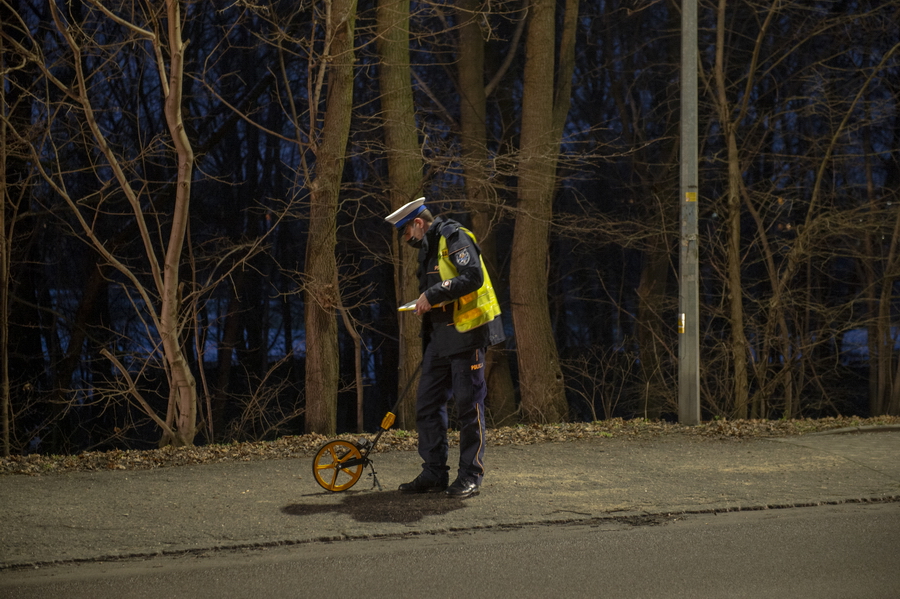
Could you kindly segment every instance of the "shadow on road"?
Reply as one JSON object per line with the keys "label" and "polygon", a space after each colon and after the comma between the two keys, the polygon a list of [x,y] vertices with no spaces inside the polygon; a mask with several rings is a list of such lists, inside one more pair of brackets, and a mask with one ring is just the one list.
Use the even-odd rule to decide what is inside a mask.
{"label": "shadow on road", "polygon": [[296,516],[309,516],[330,513],[345,513],[360,522],[382,522],[405,523],[417,522],[425,516],[442,515],[464,507],[464,500],[447,498],[443,493],[416,495],[405,495],[395,491],[372,493],[366,492],[348,493],[339,505],[305,504],[293,504],[283,507],[281,511],[286,514]]}

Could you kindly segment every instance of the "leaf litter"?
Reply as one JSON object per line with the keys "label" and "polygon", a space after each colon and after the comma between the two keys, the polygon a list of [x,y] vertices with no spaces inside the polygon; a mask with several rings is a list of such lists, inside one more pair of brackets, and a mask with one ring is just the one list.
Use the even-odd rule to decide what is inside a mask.
{"label": "leaf litter", "polygon": [[[816,419],[778,420],[736,420],[718,419],[691,426],[668,422],[642,419],[625,420],[620,418],[586,423],[530,424],[487,429],[488,446],[523,445],[556,442],[574,442],[599,438],[648,439],[669,435],[683,435],[734,440],[791,436],[834,430],[881,426],[900,426],[900,416],[883,416],[874,418],[840,417]],[[273,441],[250,442],[141,450],[117,450],[85,452],[77,455],[44,455],[40,454],[0,457],[0,475],[46,475],[71,472],[84,472],[110,470],[141,470],[216,463],[295,458],[312,456],[324,442],[335,439],[344,439],[352,442],[362,437],[371,438],[371,434],[344,434],[328,437],[318,433],[295,436],[286,436]],[[376,448],[377,452],[416,450],[417,436],[414,431],[390,430],[383,434]],[[449,433],[451,446],[458,444],[458,430]]]}

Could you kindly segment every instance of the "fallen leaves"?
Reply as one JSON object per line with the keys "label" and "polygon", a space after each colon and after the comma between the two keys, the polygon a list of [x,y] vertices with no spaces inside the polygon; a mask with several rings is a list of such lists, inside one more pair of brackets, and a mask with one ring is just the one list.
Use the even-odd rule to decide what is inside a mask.
{"label": "fallen leaves", "polygon": [[[712,420],[693,427],[661,421],[616,419],[587,423],[536,424],[489,429],[487,435],[488,446],[518,445],[606,438],[647,439],[672,434],[738,439],[789,436],[836,429],[885,425],[900,425],[900,417],[887,416],[867,419],[842,417],[818,419],[776,420]],[[324,442],[337,438],[353,442],[362,436],[371,439],[373,435],[345,434],[329,438],[318,434],[287,436],[274,441],[142,450],[115,450],[103,452],[87,452],[73,456],[31,455],[0,458],[0,474],[38,475],[82,471],[123,470],[139,470],[214,463],[293,458],[312,456]],[[416,433],[400,430],[391,430],[382,435],[375,452],[416,450]],[[458,431],[451,431],[449,437],[452,445],[458,444]]]}

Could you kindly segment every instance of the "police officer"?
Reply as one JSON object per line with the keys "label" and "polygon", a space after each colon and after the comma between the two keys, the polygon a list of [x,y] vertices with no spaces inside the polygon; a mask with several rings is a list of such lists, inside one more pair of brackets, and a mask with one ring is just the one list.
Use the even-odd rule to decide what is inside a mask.
{"label": "police officer", "polygon": [[[499,306],[473,234],[454,221],[443,217],[434,217],[425,205],[425,197],[408,203],[385,218],[395,226],[404,241],[418,251],[418,274],[420,295],[415,303],[415,312],[422,317],[423,358],[422,371],[416,398],[418,450],[423,462],[422,471],[413,481],[399,485],[400,493],[422,493],[445,492],[449,497],[462,498],[478,495],[484,474],[485,424],[484,402],[486,395],[484,360],[486,347],[504,339]],[[456,480],[449,485],[447,404],[452,394],[455,401],[460,437],[460,454]]]}

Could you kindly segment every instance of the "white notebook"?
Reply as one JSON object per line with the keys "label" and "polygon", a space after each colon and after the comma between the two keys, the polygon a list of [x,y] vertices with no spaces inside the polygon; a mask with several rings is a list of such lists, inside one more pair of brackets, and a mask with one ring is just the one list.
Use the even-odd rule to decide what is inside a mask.
{"label": "white notebook", "polygon": [[400,306],[397,311],[414,311],[415,309],[415,305],[417,301],[417,299],[409,302]]}

